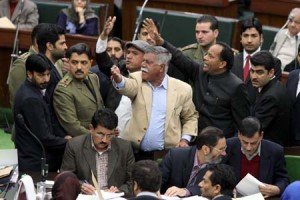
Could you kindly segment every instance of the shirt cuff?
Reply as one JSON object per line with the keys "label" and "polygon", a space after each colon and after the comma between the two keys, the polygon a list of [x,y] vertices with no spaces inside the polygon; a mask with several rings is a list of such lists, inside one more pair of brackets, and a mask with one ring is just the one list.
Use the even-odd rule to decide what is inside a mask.
{"label": "shirt cuff", "polygon": [[99,53],[97,54],[105,52],[107,48],[107,43],[108,39],[107,38],[104,40],[101,39],[99,35],[96,45],[96,53]]}
{"label": "shirt cuff", "polygon": [[189,190],[185,188],[186,193],[185,196],[186,197],[191,196],[191,194]]}
{"label": "shirt cuff", "polygon": [[123,76],[122,79],[120,83],[116,83],[115,81],[112,81],[114,87],[118,90],[118,89],[122,89],[125,88],[125,80]]}
{"label": "shirt cuff", "polygon": [[181,138],[182,139],[184,139],[188,141],[189,143],[191,140],[192,136],[191,135],[183,134]]}

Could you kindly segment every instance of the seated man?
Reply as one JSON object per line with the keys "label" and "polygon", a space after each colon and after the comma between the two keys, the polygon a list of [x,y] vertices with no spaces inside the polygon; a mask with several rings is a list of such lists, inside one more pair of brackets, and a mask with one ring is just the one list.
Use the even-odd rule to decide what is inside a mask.
{"label": "seated man", "polygon": [[133,199],[138,200],[158,200],[158,196],[157,195],[159,191],[161,184],[161,173],[158,167],[156,162],[151,160],[141,160],[136,163],[133,168],[132,174],[132,178],[134,182],[134,189],[133,191],[136,196],[135,198],[130,198],[133,200]]}
{"label": "seated man", "polygon": [[220,129],[213,127],[206,127],[196,138],[195,145],[187,148],[174,148],[169,151],[160,164],[160,169],[162,173],[162,181],[161,192],[168,196],[181,196],[200,195],[201,193],[200,189],[198,185],[207,170],[207,163],[218,163],[221,161],[222,157],[226,155],[225,148],[226,150],[226,141],[225,137],[223,133]]}
{"label": "seated man", "polygon": [[224,160],[225,163],[233,167],[236,176],[238,181],[240,180],[249,173],[265,184],[265,187],[260,186],[260,191],[264,196],[265,198],[281,194],[289,183],[289,179],[286,168],[286,162],[284,156],[283,147],[270,141],[263,139],[263,133],[261,125],[258,119],[253,117],[247,117],[242,122],[242,126],[237,137],[227,139],[227,151],[226,149],[227,156]]}
{"label": "seated man", "polygon": [[[92,183],[92,171],[95,176],[101,189],[106,189],[111,192],[117,192],[121,191],[131,195],[132,191],[132,185],[131,172],[134,161],[134,157],[130,143],[119,138],[114,138],[114,130],[117,126],[118,121],[116,115],[109,109],[105,108],[97,111],[92,118],[92,122],[89,126],[90,134],[81,135],[70,140],[66,148],[61,168],[62,171],[69,170],[74,172],[81,181],[86,180],[90,183]],[[87,183],[83,183],[81,187],[81,192],[85,194],[92,194],[95,192],[95,188],[91,185]]]}
{"label": "seated man", "polygon": [[212,164],[208,165],[207,171],[204,176],[202,181],[198,184],[201,190],[202,196],[213,200],[230,200],[232,199],[233,191],[235,187],[236,182],[236,178],[234,173],[231,167],[227,165],[223,164]]}

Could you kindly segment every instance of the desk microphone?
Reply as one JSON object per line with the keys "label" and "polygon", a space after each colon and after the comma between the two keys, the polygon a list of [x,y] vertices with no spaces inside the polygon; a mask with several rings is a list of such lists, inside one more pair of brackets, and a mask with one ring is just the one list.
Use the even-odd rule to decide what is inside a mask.
{"label": "desk microphone", "polygon": [[41,159],[41,168],[42,182],[45,182],[47,178],[48,174],[48,164],[46,164],[46,155],[45,150],[43,145],[36,135],[29,129],[24,120],[24,119],[23,115],[19,113],[18,115],[17,113],[17,118],[20,124],[29,132],[31,136],[33,136],[40,146],[42,150],[43,154],[42,158]]}

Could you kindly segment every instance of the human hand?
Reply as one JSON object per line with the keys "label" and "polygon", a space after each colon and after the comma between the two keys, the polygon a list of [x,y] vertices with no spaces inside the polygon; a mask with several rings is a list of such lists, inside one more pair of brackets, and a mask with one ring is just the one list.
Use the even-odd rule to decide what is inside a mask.
{"label": "human hand", "polygon": [[165,193],[166,196],[181,196],[181,197],[186,195],[186,190],[183,188],[179,188],[175,186],[171,186],[173,187],[168,188],[166,192]]}
{"label": "human hand", "polygon": [[116,22],[116,18],[114,15],[113,17],[109,16],[104,25],[104,27],[102,32],[100,36],[101,39],[104,40],[106,39],[112,30],[114,26],[115,20]]}
{"label": "human hand", "polygon": [[63,63],[62,68],[63,75],[64,74],[66,74],[70,69],[69,59],[67,58],[63,58],[61,59]]}
{"label": "human hand", "polygon": [[259,186],[259,189],[260,191],[264,197],[265,198],[266,198],[278,195],[280,194],[280,190],[278,186],[264,183],[264,186]]}
{"label": "human hand", "polygon": [[81,193],[91,195],[95,194],[96,191],[94,187],[91,185],[87,183],[83,183],[81,186]]}
{"label": "human hand", "polygon": [[76,13],[78,13],[80,15],[84,15],[84,13],[86,9],[81,7],[76,7],[75,9]]}
{"label": "human hand", "polygon": [[160,35],[158,32],[157,27],[156,28],[155,24],[152,19],[148,18],[146,18],[143,22],[143,26],[148,32],[148,33],[153,40],[155,41],[156,45],[160,46],[164,44],[164,40]]}
{"label": "human hand", "polygon": [[185,139],[181,139],[180,142],[175,146],[180,147],[188,147],[189,146],[189,142]]}
{"label": "human hand", "polygon": [[119,192],[119,189],[117,188],[118,187],[112,186],[104,191],[109,192],[115,193]]}
{"label": "human hand", "polygon": [[120,72],[120,70],[116,65],[113,65],[112,69],[111,67],[111,74],[112,74],[111,78],[114,82],[119,83],[122,81],[122,76]]}

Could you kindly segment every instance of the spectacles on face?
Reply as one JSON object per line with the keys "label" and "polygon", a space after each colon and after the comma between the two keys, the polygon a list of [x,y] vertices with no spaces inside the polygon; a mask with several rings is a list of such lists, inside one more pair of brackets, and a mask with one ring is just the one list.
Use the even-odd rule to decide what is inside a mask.
{"label": "spectacles on face", "polygon": [[210,147],[220,153],[222,153],[226,152],[227,146],[224,147],[219,149],[212,146],[210,146]]}
{"label": "spectacles on face", "polygon": [[97,133],[95,135],[98,137],[96,138],[103,139],[105,137],[109,140],[110,140],[114,137],[116,136],[113,134],[98,133]]}

